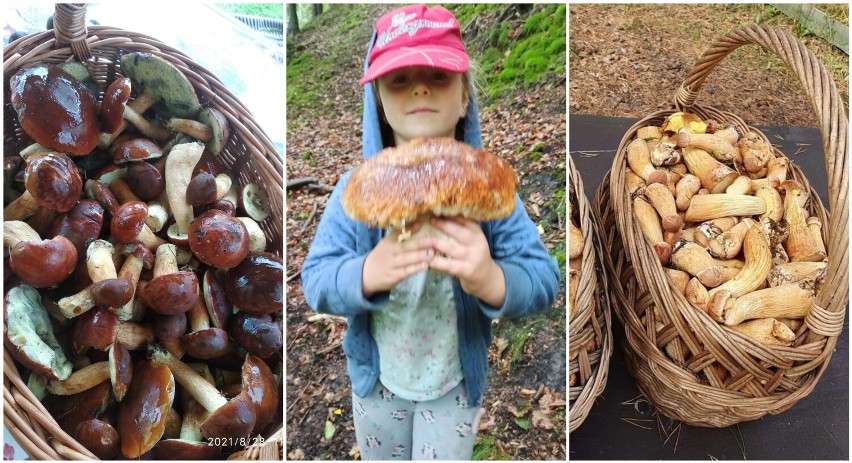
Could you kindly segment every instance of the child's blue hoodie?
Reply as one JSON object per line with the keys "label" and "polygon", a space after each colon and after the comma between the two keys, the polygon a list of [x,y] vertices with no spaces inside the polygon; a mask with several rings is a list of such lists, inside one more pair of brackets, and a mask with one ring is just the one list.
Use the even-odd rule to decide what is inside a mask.
{"label": "child's blue hoodie", "polygon": [[[339,179],[329,199],[302,270],[303,291],[308,305],[318,312],[346,316],[349,324],[343,342],[354,394],[365,398],[372,390],[379,377],[378,349],[370,332],[370,313],[383,310],[388,300],[388,293],[377,294],[372,299],[365,299],[362,292],[362,270],[366,256],[382,239],[383,231],[352,220],[343,211],[340,198],[351,174],[351,170]],[[527,215],[518,196],[513,214],[507,219],[483,222],[481,226],[490,248],[492,257],[504,272],[506,289],[505,301],[501,307],[492,307],[463,291],[457,278],[453,282],[458,322],[460,358],[468,397],[472,404],[480,407],[486,384],[488,366],[487,353],[491,340],[491,321],[498,317],[515,318],[536,313],[549,308],[553,303],[559,288],[559,271],[554,259],[549,256],[541,241],[536,227]],[[371,82],[365,85],[363,124],[363,156],[367,159],[384,149],[380,127],[380,120]],[[472,94],[464,122],[463,142],[478,148],[482,147],[478,108]],[[376,40],[374,33],[370,48]]]}

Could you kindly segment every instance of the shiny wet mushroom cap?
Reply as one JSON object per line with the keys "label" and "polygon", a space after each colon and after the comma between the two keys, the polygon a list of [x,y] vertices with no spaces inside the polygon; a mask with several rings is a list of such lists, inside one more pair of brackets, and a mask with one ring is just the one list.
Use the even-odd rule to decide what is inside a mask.
{"label": "shiny wet mushroom cap", "polygon": [[134,371],[134,379],[126,395],[122,401],[118,412],[117,427],[121,441],[122,454],[127,458],[137,458],[152,448],[160,439],[164,432],[166,420],[170,408],[174,399],[175,387],[174,377],[168,367],[148,361],[143,361],[138,364]]}
{"label": "shiny wet mushroom cap", "polygon": [[34,156],[28,159],[25,177],[26,189],[40,206],[60,212],[66,212],[72,209],[80,199],[83,184],[75,164],[65,154],[53,152]]}
{"label": "shiny wet mushroom cap", "polygon": [[373,227],[387,227],[404,228],[405,224],[413,224],[420,215],[460,216],[479,221],[493,220],[508,217],[515,208],[516,176],[508,162],[488,152],[449,138],[419,138],[399,147],[388,148],[367,160],[353,172],[340,200],[345,212],[349,217]]}
{"label": "shiny wet mushroom cap", "polygon": [[245,312],[254,315],[266,315],[281,310],[283,306],[283,260],[270,253],[251,253],[237,266],[229,270],[223,279],[226,296],[230,302]]}
{"label": "shiny wet mushroom cap", "polygon": [[90,90],[81,84],[69,74],[56,66],[35,65],[21,69],[10,79],[11,103],[25,132],[34,140],[45,147],[79,156],[86,155],[94,149],[98,140],[98,112],[96,100]]}

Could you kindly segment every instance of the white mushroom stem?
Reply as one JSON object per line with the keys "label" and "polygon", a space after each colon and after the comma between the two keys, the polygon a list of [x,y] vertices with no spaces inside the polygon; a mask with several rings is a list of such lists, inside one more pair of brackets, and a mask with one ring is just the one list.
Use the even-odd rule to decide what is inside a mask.
{"label": "white mushroom stem", "polygon": [[250,237],[249,252],[263,252],[266,248],[266,238],[258,223],[250,217],[237,217],[237,219],[241,221],[245,225]]}
{"label": "white mushroom stem", "polygon": [[114,250],[114,246],[109,242],[100,239],[92,242],[87,248],[86,263],[89,275],[93,284],[108,279],[116,279],[117,275],[114,263],[112,257]]}
{"label": "white mushroom stem", "polygon": [[50,393],[58,395],[70,395],[79,393],[85,391],[94,387],[101,383],[110,379],[109,364],[108,360],[89,365],[71,374],[66,380],[60,381],[51,380],[47,382],[46,388]]}
{"label": "white mushroom stem", "polygon": [[801,318],[806,316],[810,311],[814,297],[813,283],[806,280],[802,282],[787,284],[776,287],[754,291],[732,300],[727,301],[724,313],[724,321],[726,325],[735,325],[743,321],[756,318]]}
{"label": "white mushroom stem", "polygon": [[[137,114],[141,114],[148,110],[157,101],[152,92],[143,92],[132,102],[128,104],[125,104],[125,109],[130,108]],[[98,147],[105,149],[109,147],[113,142],[126,128],[128,124],[127,120],[123,119],[115,132],[111,134],[105,133],[100,133],[99,138]]]}
{"label": "white mushroom stem", "polygon": [[23,220],[31,216],[37,212],[40,206],[35,200],[35,199],[28,191],[24,191],[24,193],[5,207],[3,215],[5,220]]}
{"label": "white mushroom stem", "polygon": [[137,286],[144,264],[142,260],[131,254],[129,254],[118,273],[118,278],[124,279],[130,283],[132,295],[129,301],[123,306],[115,309],[115,314],[120,321],[128,321],[132,318],[133,307]]}
{"label": "white mushroom stem", "polygon": [[[191,330],[193,332],[204,330],[210,328],[210,322],[205,301],[204,298],[198,298],[198,302],[188,311],[187,315]],[[196,290],[200,293],[200,289]]]}
{"label": "white mushroom stem", "polygon": [[217,189],[216,200],[222,199],[230,190],[232,186],[233,182],[230,176],[223,173],[216,176],[215,180]]}
{"label": "white mushroom stem", "polygon": [[185,236],[188,232],[190,224],[194,217],[192,207],[186,202],[186,192],[192,176],[193,169],[199,160],[204,150],[204,145],[197,143],[187,143],[174,146],[166,159],[165,173],[166,189],[169,200],[169,204],[174,216],[177,228],[180,234]]}
{"label": "white mushroom stem", "polygon": [[177,247],[173,244],[168,243],[161,246],[156,250],[155,265],[153,271],[153,279],[163,275],[166,275],[178,272],[177,257]]}
{"label": "white mushroom stem", "polygon": [[93,308],[95,304],[90,291],[91,285],[90,285],[77,293],[60,299],[57,303],[63,315],[68,318],[73,318],[78,316]]}
{"label": "white mushroom stem", "polygon": [[41,239],[37,232],[28,224],[26,222],[15,220],[10,221],[5,221],[3,224],[3,242],[5,247],[10,248],[23,241],[40,241]]}
{"label": "white mushroom stem", "polygon": [[116,328],[116,340],[129,351],[142,350],[150,344],[154,342],[155,336],[150,326],[129,322],[120,322]]}
{"label": "white mushroom stem", "polygon": [[185,390],[209,412],[212,413],[227,404],[227,400],[220,394],[218,390],[194,370],[173,356],[167,351],[160,346],[154,345],[149,346],[149,355],[152,361],[159,364],[167,366],[173,374],[176,381],[183,386]]}
{"label": "white mushroom stem", "polygon": [[145,221],[147,226],[155,233],[159,232],[168,221],[170,213],[168,196],[166,191],[164,190],[160,197],[148,203],[148,214]]}
{"label": "white mushroom stem", "polygon": [[210,140],[213,136],[212,128],[208,125],[192,119],[176,118],[172,118],[167,121],[166,127],[173,132],[183,133],[205,143]]}

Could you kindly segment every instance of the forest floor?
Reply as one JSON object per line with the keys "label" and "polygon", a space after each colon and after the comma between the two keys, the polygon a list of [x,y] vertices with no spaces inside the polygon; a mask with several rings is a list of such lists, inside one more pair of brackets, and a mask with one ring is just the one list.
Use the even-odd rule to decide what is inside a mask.
{"label": "forest floor", "polygon": [[[574,4],[569,9],[569,101],[570,113],[640,118],[671,105],[675,92],[686,77],[692,66],[715,38],[744,25],[755,22],[776,26],[794,35],[813,51],[833,77],[838,90],[848,104],[849,56],[768,5],[752,4],[607,5],[603,4]],[[780,59],[754,45],[738,48],[715,68],[701,90],[697,103],[736,113],[751,125],[785,125],[805,127],[818,126],[811,104],[795,76]],[[848,4],[816,5],[848,26]]]}
{"label": "forest floor", "polygon": [[[341,343],[347,325],[344,318],[317,316],[305,302],[299,273],[332,187],[341,175],[361,162],[361,129],[362,91],[357,82],[362,73],[364,56],[375,19],[394,8],[390,5],[333,5],[287,44],[288,93],[287,180],[314,176],[319,187],[304,187],[287,191],[287,381],[287,458],[352,460],[359,456],[352,423],[351,388]],[[472,11],[472,7],[451,5],[463,29],[467,51],[487,69],[481,79],[480,117],[485,148],[509,161],[519,176],[519,193],[532,220],[540,227],[542,241],[564,270],[565,243],[566,95],[564,41],[561,46],[563,53],[550,56],[558,65],[537,82],[519,84],[496,78],[508,65],[510,53],[486,54],[493,48],[489,43],[502,41],[515,48],[532,32],[524,28],[536,17],[536,33],[547,28],[548,20],[562,24],[555,32],[564,38],[565,6],[495,5]],[[539,315],[516,320],[498,320],[493,323],[493,340],[489,353],[489,378],[483,405],[487,409],[479,428],[473,459],[562,460],[566,458],[566,342],[565,283],[552,308]]]}

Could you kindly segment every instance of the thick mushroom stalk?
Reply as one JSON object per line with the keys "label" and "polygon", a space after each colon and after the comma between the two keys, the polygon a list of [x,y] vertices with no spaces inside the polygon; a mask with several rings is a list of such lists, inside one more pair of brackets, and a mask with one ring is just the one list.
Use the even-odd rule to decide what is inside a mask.
{"label": "thick mushroom stalk", "polygon": [[193,398],[205,408],[211,414],[201,427],[202,434],[207,438],[219,437],[238,438],[247,437],[253,429],[256,421],[256,414],[250,398],[243,392],[229,401],[222,396],[217,389],[196,372],[185,364],[171,355],[168,351],[157,345],[150,345],[147,355],[156,363],[167,366],[172,372],[175,378]]}
{"label": "thick mushroom stalk", "polygon": [[698,177],[701,182],[702,187],[713,193],[723,193],[738,176],[737,172],[714,158],[705,151],[694,148],[681,148],[683,159],[689,170],[693,174]]}
{"label": "thick mushroom stalk", "polygon": [[166,190],[170,208],[175,219],[175,226],[174,235],[186,239],[192,221],[194,217],[192,208],[186,200],[186,192],[192,176],[192,170],[201,157],[205,147],[199,143],[187,143],[174,146],[166,159],[165,175],[166,181]]}
{"label": "thick mushroom stalk", "polygon": [[178,271],[177,260],[177,247],[172,244],[164,244],[157,249],[155,265],[152,279],[140,292],[142,300],[153,310],[164,315],[173,315],[190,310],[197,302],[199,297],[197,293],[198,280],[194,273]]}
{"label": "thick mushroom stalk", "polygon": [[735,325],[749,319],[764,318],[801,318],[806,316],[810,311],[815,295],[815,285],[814,280],[810,279],[801,282],[788,284],[751,292],[733,300],[727,299],[724,312],[724,321],[726,325]]}
{"label": "thick mushroom stalk", "polygon": [[10,248],[9,259],[9,264],[13,272],[20,277],[22,281],[36,288],[46,288],[57,284],[65,280],[75,269],[77,258],[77,251],[73,243],[63,236],[58,236],[49,240],[41,240],[37,232],[30,227],[27,223],[19,221],[7,221],[3,223],[4,246]]}
{"label": "thick mushroom stalk", "polygon": [[153,93],[142,93],[130,105],[126,104],[131,94],[131,81],[127,78],[119,78],[112,82],[105,93],[99,116],[101,120],[104,132],[100,134],[97,145],[104,149],[108,148],[123,131],[130,122],[139,132],[152,139],[160,141],[168,140],[172,135],[169,131],[146,120],[141,114],[148,110],[157,100]]}
{"label": "thick mushroom stalk", "polygon": [[181,346],[184,352],[192,357],[199,359],[211,359],[219,357],[227,351],[228,347],[228,337],[227,332],[219,328],[214,327],[210,327],[210,322],[204,300],[198,297],[198,302],[187,313],[192,332],[186,334],[181,337]]}
{"label": "thick mushroom stalk", "polygon": [[79,393],[85,391],[94,387],[110,378],[109,369],[109,362],[105,361],[92,364],[74,372],[67,379],[59,381],[52,380],[47,382],[46,388],[50,393],[58,395],[70,395]]}
{"label": "thick mushroom stalk", "polygon": [[770,345],[790,346],[796,338],[795,333],[783,323],[774,318],[762,318],[741,323],[730,327],[732,330],[759,342]]}
{"label": "thick mushroom stalk", "polygon": [[717,292],[728,291],[734,297],[738,297],[753,291],[760,287],[766,280],[772,266],[772,258],[768,236],[760,225],[750,227],[746,232],[743,244],[743,252],[745,256],[745,265],[735,277],[710,291],[711,300]]}
{"label": "thick mushroom stalk", "polygon": [[786,192],[784,200],[785,208],[784,218],[787,223],[789,234],[787,239],[784,243],[784,248],[792,262],[803,261],[823,261],[826,256],[815,239],[814,235],[809,229],[802,209],[799,204],[799,199],[802,195],[803,186],[795,181],[784,181],[781,186]]}
{"label": "thick mushroom stalk", "polygon": [[129,301],[121,307],[117,307],[115,311],[116,315],[120,321],[127,321],[131,319],[132,315],[133,300],[135,297],[137,285],[143,268],[152,269],[154,262],[154,257],[149,249],[145,246],[138,242],[127,243],[119,246],[119,252],[127,256],[121,268],[118,273],[118,278],[128,281],[130,285],[132,295]]}

